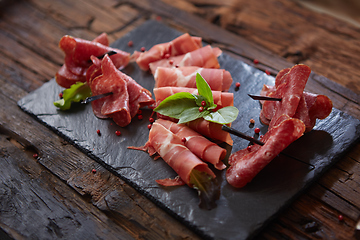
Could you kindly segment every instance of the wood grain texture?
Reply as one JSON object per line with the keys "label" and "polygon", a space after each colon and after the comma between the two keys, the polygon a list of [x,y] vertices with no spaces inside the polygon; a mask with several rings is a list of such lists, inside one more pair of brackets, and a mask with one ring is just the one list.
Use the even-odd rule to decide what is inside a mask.
{"label": "wood grain texture", "polygon": [[[233,56],[251,64],[255,58],[261,61],[255,66],[262,70],[269,69],[274,75],[279,70],[297,63],[304,63],[310,66],[315,73],[308,87],[310,91],[329,95],[334,102],[334,106],[360,119],[359,28],[329,16],[313,12],[289,0],[261,0],[257,1],[229,0],[220,1],[204,0],[153,1],[149,0],[56,1],[32,0],[28,1],[13,1],[0,10],[0,52],[2,56],[0,63],[0,125],[8,131],[0,131],[1,185],[0,236],[9,236],[15,239],[31,238],[36,233],[41,233],[40,239],[78,236],[101,237],[108,239],[198,239],[196,235],[91,159],[31,118],[15,105],[18,100],[52,78],[63,62],[64,55],[58,47],[58,41],[65,33],[91,40],[103,31],[108,33],[111,41],[123,36],[150,18],[161,17],[161,21],[180,30],[203,37],[206,41],[221,47]],[[328,171],[324,176],[268,226],[260,235],[259,239],[355,239],[353,228],[360,215],[359,193],[360,177],[360,144],[358,143],[342,160]],[[32,156],[36,150],[41,157],[36,161]],[[23,139],[32,147],[24,147]],[[9,131],[15,133],[19,138],[9,135]],[[338,220],[340,213],[344,218],[343,222]],[[90,172],[96,168],[96,175]]]}

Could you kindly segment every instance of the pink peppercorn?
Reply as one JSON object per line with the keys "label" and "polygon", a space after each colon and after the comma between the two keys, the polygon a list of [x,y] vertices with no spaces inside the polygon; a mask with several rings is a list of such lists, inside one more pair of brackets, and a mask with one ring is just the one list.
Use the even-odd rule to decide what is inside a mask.
{"label": "pink peppercorn", "polygon": [[255,128],[254,131],[256,134],[260,133],[260,128]]}
{"label": "pink peppercorn", "polygon": [[101,133],[99,129],[96,131],[99,136],[100,134]]}
{"label": "pink peppercorn", "polygon": [[38,158],[38,154],[36,152],[34,155],[33,153],[33,158],[36,158],[34,159]]}
{"label": "pink peppercorn", "polygon": [[253,124],[255,123],[255,120],[254,119],[250,119],[250,123]]}
{"label": "pink peppercorn", "polygon": [[120,134],[122,133],[118,130],[114,132],[116,133],[115,134],[118,136],[122,135]]}
{"label": "pink peppercorn", "polygon": [[203,107],[206,106],[206,101],[202,101],[201,104]]}
{"label": "pink peppercorn", "polygon": [[339,214],[341,215],[338,215],[338,219],[339,221],[343,221],[344,220],[343,215]]}
{"label": "pink peppercorn", "polygon": [[184,143],[186,142],[186,138],[184,137],[180,140]]}
{"label": "pink peppercorn", "polygon": [[94,175],[96,173],[96,169],[92,169],[91,173],[92,172]]}
{"label": "pink peppercorn", "polygon": [[265,73],[268,75],[270,75],[270,71],[269,70],[265,70]]}
{"label": "pink peppercorn", "polygon": [[151,129],[152,125],[153,124],[148,124],[147,128],[150,129]]}
{"label": "pink peppercorn", "polygon": [[155,121],[154,118],[150,117],[149,120],[149,122],[153,123]]}
{"label": "pink peppercorn", "polygon": [[253,62],[254,64],[258,64],[259,62],[259,60],[258,59],[254,59]]}
{"label": "pink peppercorn", "polygon": [[236,88],[239,88],[241,84],[238,82],[236,82],[235,85]]}
{"label": "pink peppercorn", "polygon": [[133,41],[130,40],[128,43],[128,46],[131,47],[133,46]]}
{"label": "pink peppercorn", "polygon": [[203,107],[199,107],[199,112],[203,112],[204,110],[204,108]]}
{"label": "pink peppercorn", "polygon": [[143,119],[143,115],[138,115],[138,120],[142,120]]}
{"label": "pink peppercorn", "polygon": [[140,50],[141,52],[145,52],[145,47],[141,47]]}

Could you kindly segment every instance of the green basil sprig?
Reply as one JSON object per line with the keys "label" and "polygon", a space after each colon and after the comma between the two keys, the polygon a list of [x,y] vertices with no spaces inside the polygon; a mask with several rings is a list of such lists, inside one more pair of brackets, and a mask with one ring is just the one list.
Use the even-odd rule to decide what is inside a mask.
{"label": "green basil sprig", "polygon": [[[237,108],[232,106],[225,107],[220,109],[216,111],[212,111],[218,106],[214,102],[212,92],[210,87],[201,75],[197,72],[196,79],[196,84],[198,91],[198,95],[184,92],[177,93],[168,97],[161,102],[154,110],[154,111],[166,116],[177,119],[179,119],[179,124],[189,122],[195,120],[199,118],[203,118],[208,121],[217,123],[222,124],[227,124],[233,122],[237,117],[239,112]],[[202,112],[198,109],[202,106]],[[205,105],[202,105],[203,101],[205,101]]]}
{"label": "green basil sprig", "polygon": [[59,100],[54,102],[54,105],[62,110],[66,110],[70,109],[72,101],[73,102],[79,102],[91,96],[91,90],[87,83],[78,82],[74,84],[69,88],[64,90],[63,93],[62,99]]}

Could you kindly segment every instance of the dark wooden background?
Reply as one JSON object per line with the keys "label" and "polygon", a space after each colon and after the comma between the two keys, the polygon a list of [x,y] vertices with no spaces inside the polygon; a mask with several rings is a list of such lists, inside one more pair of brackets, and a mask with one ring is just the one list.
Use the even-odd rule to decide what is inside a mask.
{"label": "dark wooden background", "polygon": [[[316,74],[309,80],[307,91],[325,94],[332,99],[335,107],[360,119],[360,28],[357,24],[305,8],[301,1],[279,0],[259,0],[255,1],[241,0],[187,0],[169,1],[142,0],[62,1],[28,0],[5,1],[0,2],[0,142],[0,239],[54,239],[198,239],[199,237],[122,181],[22,111],[16,105],[17,101],[52,78],[63,62],[64,55],[58,47],[59,39],[66,34],[91,40],[102,32],[108,32],[111,42],[150,19],[156,19],[182,31],[202,37],[208,42],[221,47],[224,51],[250,64],[255,58],[261,62],[255,66],[275,75],[279,70],[297,63],[308,64]],[[260,234],[259,239],[356,239],[355,226],[360,216],[360,144],[358,144],[314,184]],[[91,173],[92,169],[96,169],[96,174]],[[34,158],[35,152],[40,157]]]}

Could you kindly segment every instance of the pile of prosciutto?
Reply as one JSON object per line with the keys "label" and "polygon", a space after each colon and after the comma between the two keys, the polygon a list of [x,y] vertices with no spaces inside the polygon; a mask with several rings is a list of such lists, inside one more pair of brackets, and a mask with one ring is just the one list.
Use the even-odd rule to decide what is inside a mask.
{"label": "pile of prosciutto", "polygon": [[[228,106],[233,106],[234,95],[228,92],[233,80],[229,72],[219,67],[218,56],[223,52],[218,48],[214,48],[208,45],[202,47],[202,39],[198,37],[193,37],[186,33],[169,42],[155,45],[147,51],[143,52],[135,52],[132,58],[136,59],[136,62],[141,70],[150,70],[154,77],[155,82],[155,86],[153,90],[155,99],[155,106],[159,105],[163,100],[170,96],[180,92],[185,92],[197,94],[196,77],[197,73],[201,74],[212,90],[214,102],[217,106],[217,109]],[[226,142],[232,146],[232,141],[231,137],[228,133],[221,130],[221,125],[209,122],[203,119],[199,119],[183,124],[177,124],[177,120],[158,114],[158,118],[153,124],[149,133],[149,139],[145,146],[138,148],[132,147],[132,149],[138,149],[146,151],[152,156],[156,155],[162,158],[179,176],[173,179],[160,179],[156,181],[163,186],[170,186],[186,184],[190,186],[190,175],[193,170],[197,170],[206,173],[211,177],[215,179],[215,175],[208,166],[207,162],[211,164],[217,169],[222,170],[227,167],[222,161],[226,155],[226,150],[209,139],[219,142]]]}
{"label": "pile of prosciutto", "polygon": [[302,136],[305,132],[309,131],[314,127],[316,119],[324,119],[332,112],[332,102],[327,96],[307,93],[304,89],[311,72],[310,67],[300,64],[280,71],[275,80],[275,86],[264,85],[261,95],[281,99],[281,101],[263,101],[262,109],[260,114],[260,118],[263,123],[269,125],[268,131],[261,140],[265,144],[262,146],[258,145],[254,145],[238,151],[230,156],[228,161],[230,165],[226,172],[226,180],[233,186],[239,188],[243,187],[248,183],[269,163],[282,151],[293,142]]}

